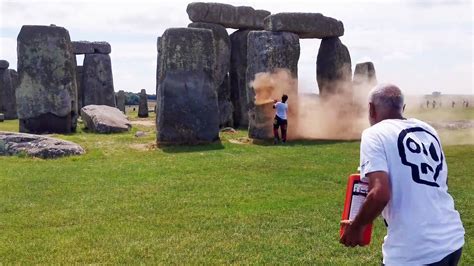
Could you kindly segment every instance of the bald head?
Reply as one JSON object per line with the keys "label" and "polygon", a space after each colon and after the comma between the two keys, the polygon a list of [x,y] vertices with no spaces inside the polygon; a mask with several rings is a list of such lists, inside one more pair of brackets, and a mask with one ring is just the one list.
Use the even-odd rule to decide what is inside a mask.
{"label": "bald head", "polygon": [[404,98],[403,94],[399,88],[395,85],[391,84],[379,84],[370,92],[369,97],[370,110],[369,117],[371,124],[377,123],[385,119],[402,118],[402,114],[404,107]]}

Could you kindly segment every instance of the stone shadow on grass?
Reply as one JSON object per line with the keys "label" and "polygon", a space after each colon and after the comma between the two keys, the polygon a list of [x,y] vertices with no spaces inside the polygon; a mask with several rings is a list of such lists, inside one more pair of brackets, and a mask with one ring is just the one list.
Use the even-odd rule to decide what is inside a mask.
{"label": "stone shadow on grass", "polygon": [[157,149],[161,150],[166,153],[183,153],[202,152],[211,151],[224,149],[224,147],[221,142],[222,141],[218,141],[211,143],[207,144],[189,145],[179,145],[163,144],[157,145]]}

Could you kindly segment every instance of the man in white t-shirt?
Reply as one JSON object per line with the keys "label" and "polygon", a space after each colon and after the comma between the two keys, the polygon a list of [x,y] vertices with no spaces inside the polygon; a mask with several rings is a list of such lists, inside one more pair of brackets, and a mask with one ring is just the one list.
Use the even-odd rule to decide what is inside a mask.
{"label": "man in white t-shirt", "polygon": [[275,100],[274,103],[273,108],[276,109],[276,114],[274,120],[273,130],[274,134],[274,143],[277,144],[279,140],[279,136],[278,129],[281,128],[281,133],[282,143],[286,143],[287,127],[287,119],[288,103],[287,105],[288,96],[284,94],[282,97],[281,102],[279,102]]}
{"label": "man in white t-shirt", "polygon": [[378,86],[371,91],[369,101],[369,118],[371,126],[362,133],[360,152],[360,172],[362,179],[369,183],[369,193],[359,213],[353,221],[342,221],[346,226],[345,231],[339,242],[350,247],[360,245],[364,226],[371,223],[380,213],[387,223],[387,233],[382,248],[384,265],[457,265],[464,245],[464,230],[459,213],[455,210],[453,199],[448,192],[446,159],[437,132],[429,125],[419,120],[403,118],[402,114],[404,107],[403,94],[396,85],[385,84]]}

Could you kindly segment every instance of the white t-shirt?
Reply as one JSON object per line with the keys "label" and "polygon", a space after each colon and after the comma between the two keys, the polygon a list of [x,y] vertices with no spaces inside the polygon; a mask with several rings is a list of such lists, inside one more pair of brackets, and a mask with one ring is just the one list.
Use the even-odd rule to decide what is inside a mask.
{"label": "white t-shirt", "polygon": [[464,230],[459,213],[455,210],[453,199],[448,192],[447,181],[447,165],[438,135],[432,127],[421,121],[414,119],[403,120],[397,119],[384,120],[365,130],[362,135],[360,154],[361,177],[367,181],[366,174],[377,171],[383,171],[388,173],[391,187],[391,198],[382,214],[388,225],[387,231],[382,248],[384,265],[418,265],[434,263],[460,248],[464,245]]}
{"label": "white t-shirt", "polygon": [[276,114],[277,116],[282,119],[286,120],[287,118],[287,113],[288,107],[287,103],[278,102],[275,104]]}

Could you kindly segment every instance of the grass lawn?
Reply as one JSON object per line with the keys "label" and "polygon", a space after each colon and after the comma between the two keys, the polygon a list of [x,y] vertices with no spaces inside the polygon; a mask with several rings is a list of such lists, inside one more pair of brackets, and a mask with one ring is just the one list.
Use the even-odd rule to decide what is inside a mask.
{"label": "grass lawn", "polygon": [[[23,263],[91,263],[136,264],[140,263],[189,264],[361,264],[380,265],[381,244],[386,229],[380,219],[376,222],[372,245],[368,247],[350,249],[342,247],[338,242],[339,225],[347,177],[357,169],[359,154],[359,142],[315,141],[290,143],[286,146],[235,144],[228,141],[247,135],[243,130],[236,134],[222,133],[220,144],[192,147],[154,148],[154,128],[137,124],[131,132],[112,135],[99,135],[80,131],[76,134],[56,136],[81,144],[86,150],[87,155],[53,160],[0,156],[0,264]],[[473,265],[474,203],[474,145],[460,145],[444,147],[449,169],[450,191],[454,198],[467,232],[462,261],[462,265]],[[18,131],[18,121],[0,122],[0,130]],[[133,136],[138,129],[149,134],[139,139]]]}

